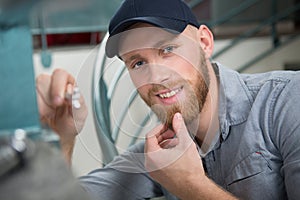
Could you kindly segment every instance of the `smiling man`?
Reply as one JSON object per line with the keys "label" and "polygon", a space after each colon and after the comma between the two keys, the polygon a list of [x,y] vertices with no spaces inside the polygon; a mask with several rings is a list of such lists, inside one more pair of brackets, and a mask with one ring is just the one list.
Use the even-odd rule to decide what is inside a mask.
{"label": "smiling man", "polygon": [[[131,78],[141,97],[146,103],[157,115],[161,121],[166,123],[170,128],[173,117],[176,112],[182,113],[186,123],[190,123],[192,120],[197,119],[199,114],[203,107],[209,91],[210,80],[207,66],[203,51],[195,40],[197,29],[189,25],[182,34],[176,35],[165,30],[143,23],[137,23],[132,30],[125,32],[120,45],[120,57],[125,63],[128,69]],[[196,49],[192,52],[188,51],[191,49]]]}
{"label": "smiling man", "polygon": [[[117,157],[103,169],[98,169],[80,178],[83,187],[96,199],[147,199],[163,195],[168,199],[273,199],[300,199],[300,193],[296,186],[300,183],[300,103],[300,93],[298,87],[300,76],[299,72],[273,72],[261,74],[243,75],[226,68],[219,63],[210,61],[214,46],[213,35],[207,26],[199,24],[187,5],[182,0],[125,0],[111,21],[109,28],[110,35],[106,47],[106,52],[109,57],[116,56],[125,62],[131,78],[141,97],[160,119],[161,123],[147,134],[146,141],[133,146],[125,153]],[[61,136],[62,150],[70,160],[74,139],[77,133],[74,129],[72,114],[69,103],[63,100],[62,93],[74,84],[74,78],[64,71],[58,70],[51,76],[40,76],[37,82],[41,117]],[[78,111],[79,129],[85,121],[86,111],[84,100],[80,99],[82,106]],[[69,125],[61,124],[62,119]]]}

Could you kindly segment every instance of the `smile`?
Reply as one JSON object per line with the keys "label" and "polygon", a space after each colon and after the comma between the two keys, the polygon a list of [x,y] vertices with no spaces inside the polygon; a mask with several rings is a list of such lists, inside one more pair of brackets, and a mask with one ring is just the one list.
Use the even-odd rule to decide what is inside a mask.
{"label": "smile", "polygon": [[179,89],[175,89],[164,93],[158,94],[159,97],[163,99],[172,97],[176,95],[182,88],[177,88]]}

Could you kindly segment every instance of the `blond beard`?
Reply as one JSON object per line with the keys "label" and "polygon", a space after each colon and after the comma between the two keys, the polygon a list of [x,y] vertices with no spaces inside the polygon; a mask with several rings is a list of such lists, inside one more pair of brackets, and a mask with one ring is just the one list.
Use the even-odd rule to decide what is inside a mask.
{"label": "blond beard", "polygon": [[201,60],[202,60],[199,73],[197,73],[197,82],[193,84],[189,81],[181,80],[184,86],[184,88],[187,94],[187,97],[185,101],[180,101],[172,105],[164,106],[166,105],[155,104],[151,97],[152,97],[154,93],[160,89],[166,89],[172,88],[172,85],[178,85],[178,81],[168,84],[168,87],[164,86],[155,84],[149,92],[147,97],[144,97],[141,95],[142,98],[157,116],[159,120],[169,128],[172,129],[172,121],[175,113],[180,112],[182,115],[186,125],[188,126],[190,124],[197,118],[202,110],[205,103],[209,88],[210,81],[208,73],[208,68],[204,58],[203,54],[201,54]]}

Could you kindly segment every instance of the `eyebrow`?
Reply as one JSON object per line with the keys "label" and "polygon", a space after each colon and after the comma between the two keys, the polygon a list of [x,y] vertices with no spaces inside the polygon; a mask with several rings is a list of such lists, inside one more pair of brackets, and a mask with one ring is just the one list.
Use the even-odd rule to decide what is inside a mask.
{"label": "eyebrow", "polygon": [[143,57],[141,55],[137,53],[137,54],[130,56],[130,58],[125,61],[126,66],[128,63],[129,62],[136,59],[141,58]]}
{"label": "eyebrow", "polygon": [[157,42],[153,45],[153,48],[158,48],[165,44],[166,43],[173,41],[178,38],[176,37],[178,36],[174,36],[174,37],[161,40]]}
{"label": "eyebrow", "polygon": [[[178,38],[176,37],[176,35],[175,37],[164,39],[157,41],[159,42],[154,43],[154,44],[151,48],[157,49],[166,43],[173,41]],[[138,53],[136,54],[135,54],[131,56],[127,59],[125,63],[127,63],[133,60],[138,58],[142,58],[142,56]],[[123,58],[122,60],[124,61]]]}

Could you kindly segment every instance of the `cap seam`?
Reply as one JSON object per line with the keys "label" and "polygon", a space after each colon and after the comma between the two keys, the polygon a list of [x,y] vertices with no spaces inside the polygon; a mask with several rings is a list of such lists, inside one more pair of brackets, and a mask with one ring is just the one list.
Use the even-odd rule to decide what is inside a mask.
{"label": "cap seam", "polygon": [[136,17],[154,17],[152,18],[159,17],[169,19],[183,21],[183,22],[187,22],[187,20],[185,19],[172,18],[170,17],[159,15],[154,15],[156,16],[152,15],[148,14],[150,15],[138,16]]}

